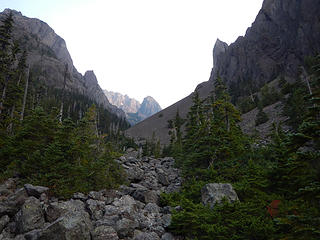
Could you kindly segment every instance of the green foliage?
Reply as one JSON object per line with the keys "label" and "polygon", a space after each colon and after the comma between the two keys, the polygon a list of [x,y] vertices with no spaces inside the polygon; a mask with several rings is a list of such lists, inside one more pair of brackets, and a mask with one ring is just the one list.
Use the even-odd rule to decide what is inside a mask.
{"label": "green foliage", "polygon": [[157,141],[155,133],[153,132],[151,140],[146,140],[142,147],[142,155],[145,156],[152,156],[156,158],[159,158],[161,155],[161,147],[159,138]]}
{"label": "green foliage", "polygon": [[[209,98],[201,101],[196,91],[193,98],[194,103],[190,110],[187,117],[186,128],[186,133],[181,142],[175,141],[175,149],[180,151],[180,156],[175,155],[178,163],[188,177],[197,175],[195,168],[202,169],[206,169],[213,165],[218,165],[222,162],[227,161],[231,161],[237,155],[244,151],[246,147],[247,141],[245,137],[241,132],[237,124],[240,118],[240,114],[230,102],[230,98],[227,92],[226,86],[220,78],[218,78],[215,83],[213,95]],[[182,145],[181,150],[177,148]]]}
{"label": "green foliage", "polygon": [[254,109],[257,105],[257,104],[254,97],[248,96],[246,97],[239,98],[238,103],[237,105],[240,110],[243,114],[248,112]]}
{"label": "green foliage", "polygon": [[[270,143],[265,145],[253,144],[246,138],[236,126],[237,115],[228,101],[228,97],[221,81],[217,80],[218,87],[210,101],[201,101],[195,93],[194,104],[189,113],[186,125],[186,134],[182,142],[183,149],[179,164],[183,171],[185,180],[182,190],[178,193],[168,194],[161,194],[162,205],[181,206],[174,211],[170,230],[177,235],[183,235],[187,239],[320,239],[320,208],[319,204],[320,196],[320,123],[320,56],[309,60],[308,78],[312,94],[298,87],[291,88],[287,102],[287,108],[298,99],[293,95],[298,94],[301,101],[299,106],[291,106],[293,127],[292,132],[286,134],[279,125],[274,125]],[[240,202],[230,203],[225,202],[210,209],[201,204],[201,189],[205,184],[214,182],[219,183],[231,183],[239,196]],[[272,92],[265,87],[262,96],[262,103],[269,104],[268,100]],[[280,200],[279,208],[271,211],[271,203],[275,200]],[[294,119],[294,111],[302,111],[302,105],[304,109],[299,117]],[[283,81],[283,86],[288,84]],[[262,104],[260,109],[262,113]]]}
{"label": "green foliage", "polygon": [[6,175],[18,174],[23,181],[34,184],[48,186],[53,194],[62,197],[68,197],[75,192],[86,192],[99,189],[116,187],[120,183],[124,181],[124,172],[114,160],[119,155],[109,146],[101,142],[96,130],[96,108],[92,106],[81,121],[77,125],[70,119],[65,119],[61,124],[57,118],[57,112],[53,111],[51,115],[47,115],[43,109],[37,107],[30,115],[26,117],[18,132],[6,142],[7,149],[0,152],[1,159],[7,159],[7,168]]}
{"label": "green foliage", "polygon": [[258,113],[256,117],[255,125],[257,126],[264,123],[268,121],[269,119],[267,115],[260,106],[259,109]]}
{"label": "green foliage", "polygon": [[271,87],[271,89],[267,83],[266,85],[261,88],[261,105],[264,107],[272,104],[280,100],[280,95],[274,87]]}

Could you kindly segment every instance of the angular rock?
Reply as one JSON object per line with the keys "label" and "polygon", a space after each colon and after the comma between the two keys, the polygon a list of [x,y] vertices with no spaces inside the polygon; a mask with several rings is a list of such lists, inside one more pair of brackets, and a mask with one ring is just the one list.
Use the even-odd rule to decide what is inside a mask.
{"label": "angular rock", "polygon": [[17,189],[14,193],[7,198],[0,202],[0,217],[5,215],[14,216],[19,210],[19,209],[24,203],[28,196],[24,188],[19,188],[21,189]]}
{"label": "angular rock", "polygon": [[42,233],[42,231],[38,229],[34,230],[33,230],[25,234],[24,233],[24,238],[22,239],[29,240],[37,240],[41,237]]}
{"label": "angular rock", "polygon": [[82,193],[74,193],[73,195],[73,199],[78,200],[85,201],[87,199],[85,195]]}
{"label": "angular rock", "polygon": [[174,240],[175,239],[173,235],[172,234],[167,232],[168,233],[164,233],[161,238],[161,240]]}
{"label": "angular rock", "polygon": [[144,176],[144,171],[138,167],[129,167],[131,168],[125,169],[127,176],[128,180],[134,182],[138,182],[142,180],[143,180]]}
{"label": "angular rock", "polygon": [[114,201],[113,204],[113,205],[119,209],[119,214],[120,214],[127,216],[131,216],[135,214],[138,209],[137,205],[135,201],[132,197],[128,195],[124,195],[119,199]]}
{"label": "angular rock", "polygon": [[138,234],[132,239],[135,240],[160,240],[159,236],[154,232],[149,233],[147,232],[142,232]]}
{"label": "angular rock", "polygon": [[25,202],[21,208],[20,212],[17,215],[17,229],[19,233],[25,233],[35,229],[39,229],[43,227],[45,222],[44,215],[39,199],[38,199],[34,197],[29,197]]}
{"label": "angular rock", "polygon": [[84,212],[85,210],[85,205],[82,201],[78,200],[75,200],[71,199],[71,200],[63,202],[54,202],[50,203],[48,207],[45,209],[45,213],[46,219],[48,222],[52,222],[56,220],[60,217],[69,212],[76,212],[74,213]]}
{"label": "angular rock", "polygon": [[95,222],[95,226],[109,226],[114,228],[116,227],[116,223],[120,220],[120,217],[117,215],[113,215],[109,216],[104,216],[104,218]]}
{"label": "angular rock", "polygon": [[105,216],[109,216],[116,215],[118,211],[118,208],[112,205],[106,205],[104,211]]}
{"label": "angular rock", "polygon": [[44,229],[39,239],[40,240],[91,240],[91,236],[90,232],[92,231],[92,224],[90,220],[89,214],[85,212],[69,212],[63,216],[52,223]]}
{"label": "angular rock", "polygon": [[170,184],[167,174],[161,169],[158,169],[158,180],[162,185],[167,186]]}
{"label": "angular rock", "polygon": [[157,204],[153,203],[148,203],[144,208],[144,210],[148,212],[149,213],[155,214],[159,214],[160,210],[160,208]]}
{"label": "angular rock", "polygon": [[38,198],[40,198],[41,194],[43,193],[47,194],[49,190],[49,188],[41,186],[34,186],[30,184],[25,184],[24,187],[27,192],[28,196],[32,196]]}
{"label": "angular rock", "polygon": [[116,230],[109,226],[97,226],[93,231],[92,236],[92,240],[117,240],[119,239]]}
{"label": "angular rock", "polygon": [[102,218],[104,214],[105,204],[103,201],[94,200],[92,199],[88,199],[86,202],[86,206],[93,220],[98,220]]}
{"label": "angular rock", "polygon": [[0,219],[0,234],[4,228],[5,228],[8,223],[9,223],[10,219],[6,214],[4,217],[3,215]]}
{"label": "angular rock", "polygon": [[171,214],[166,214],[164,215],[163,215],[161,219],[162,223],[162,225],[165,229],[166,228],[170,226],[171,222],[172,219]]}
{"label": "angular rock", "polygon": [[159,195],[156,191],[152,190],[153,191],[147,191],[144,195],[144,202],[147,203],[152,203],[159,204],[160,200],[160,196]]}
{"label": "angular rock", "polygon": [[209,183],[204,186],[201,190],[202,203],[213,208],[215,204],[219,204],[224,198],[230,202],[234,202],[238,200],[240,200],[239,199],[231,184],[219,183]]}
{"label": "angular rock", "polygon": [[133,220],[126,218],[121,218],[116,224],[116,230],[120,238],[128,237],[132,237],[133,235],[134,229],[138,227],[139,225],[138,223]]}

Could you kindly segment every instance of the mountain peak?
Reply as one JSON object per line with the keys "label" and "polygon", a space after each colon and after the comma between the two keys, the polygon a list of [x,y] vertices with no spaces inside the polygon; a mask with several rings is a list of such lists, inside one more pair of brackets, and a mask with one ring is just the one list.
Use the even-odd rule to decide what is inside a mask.
{"label": "mountain peak", "polygon": [[213,49],[213,67],[214,69],[216,65],[218,60],[218,56],[222,53],[225,53],[228,47],[228,44],[222,41],[218,38],[217,39]]}
{"label": "mountain peak", "polygon": [[143,115],[147,116],[148,117],[162,110],[161,106],[158,103],[153,97],[149,96],[148,96],[146,97],[145,97],[138,112]]}
{"label": "mountain peak", "polygon": [[162,110],[160,106],[154,98],[150,96],[145,97],[142,104],[134,98],[130,98],[128,95],[124,95],[120,93],[104,90],[104,93],[107,97],[110,103],[116,106],[121,109],[126,113],[127,119],[131,125],[134,125],[148,117]]}

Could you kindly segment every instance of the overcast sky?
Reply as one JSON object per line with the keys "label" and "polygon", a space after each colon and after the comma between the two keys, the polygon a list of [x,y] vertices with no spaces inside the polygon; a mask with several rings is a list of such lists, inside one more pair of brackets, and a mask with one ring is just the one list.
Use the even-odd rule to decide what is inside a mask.
{"label": "overcast sky", "polygon": [[83,74],[88,70],[94,71],[102,88],[128,95],[140,101],[145,97],[149,95],[155,98],[160,104],[163,109],[190,94],[198,84],[208,80],[212,66],[212,49],[217,38],[230,44],[236,40],[238,36],[243,36],[247,28],[250,27],[262,5],[262,0],[0,0],[0,11],[9,8],[21,11],[24,16],[39,18],[49,24],[57,34],[64,38],[76,68]]}

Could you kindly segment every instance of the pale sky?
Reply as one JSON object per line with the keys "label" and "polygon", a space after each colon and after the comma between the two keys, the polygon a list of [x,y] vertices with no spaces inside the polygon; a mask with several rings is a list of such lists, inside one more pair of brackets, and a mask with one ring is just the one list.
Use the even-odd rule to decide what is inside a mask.
{"label": "pale sky", "polygon": [[142,102],[143,98],[149,95],[155,98],[163,108],[173,104],[191,93],[198,84],[208,80],[212,66],[212,50],[217,38],[230,44],[236,40],[238,36],[243,36],[254,20],[262,5],[263,0],[0,0],[0,11],[9,8],[19,11],[27,17],[39,18],[47,23],[65,40],[75,66],[83,75],[86,70],[94,70],[101,88],[128,95]]}

